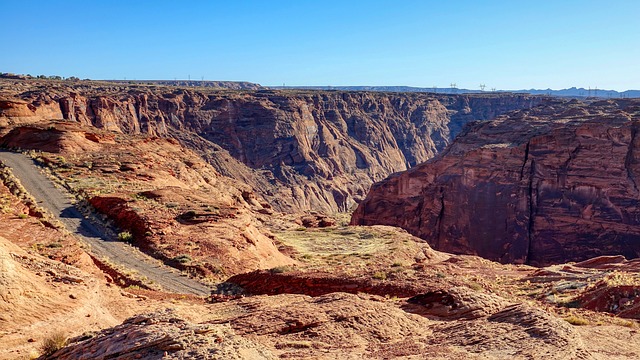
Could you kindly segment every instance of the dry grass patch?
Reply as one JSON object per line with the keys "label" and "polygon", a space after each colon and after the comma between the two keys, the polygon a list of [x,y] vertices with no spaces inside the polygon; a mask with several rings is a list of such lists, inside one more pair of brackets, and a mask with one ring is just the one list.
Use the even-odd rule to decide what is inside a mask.
{"label": "dry grass patch", "polygon": [[51,335],[44,340],[40,350],[45,356],[49,356],[66,346],[67,342],[67,338],[65,334],[61,332],[56,332]]}
{"label": "dry grass patch", "polygon": [[589,320],[586,319],[582,317],[575,315],[570,315],[566,317],[563,319],[572,325],[581,326],[590,324]]}
{"label": "dry grass patch", "polygon": [[275,232],[278,241],[286,246],[295,250],[295,257],[309,267],[316,267],[346,265],[355,269],[369,266],[373,263],[388,268],[390,265],[395,268],[407,266],[414,263],[416,256],[427,244],[396,228],[381,226],[366,227],[362,226],[335,226],[324,228],[308,228],[301,232],[296,229]]}

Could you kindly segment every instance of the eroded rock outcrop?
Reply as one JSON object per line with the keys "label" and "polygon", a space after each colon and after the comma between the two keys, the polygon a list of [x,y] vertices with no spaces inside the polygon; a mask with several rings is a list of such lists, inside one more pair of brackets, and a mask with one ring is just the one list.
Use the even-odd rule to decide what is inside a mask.
{"label": "eroded rock outcrop", "polygon": [[437,250],[455,253],[476,254],[496,261],[541,265],[582,260],[601,255],[623,255],[630,259],[640,256],[640,217],[638,180],[640,173],[640,140],[637,135],[640,124],[640,100],[615,100],[597,102],[589,105],[574,101],[568,102],[559,100],[546,106],[523,111],[469,127],[451,146],[435,159],[374,185],[369,195],[352,216],[352,224],[368,225],[379,224],[398,226],[426,240]]}
{"label": "eroded rock outcrop", "polygon": [[115,132],[174,137],[198,152],[220,172],[249,184],[279,211],[320,210],[330,212],[343,211],[364,198],[371,184],[395,172],[405,170],[432,157],[446,146],[468,121],[486,120],[509,111],[531,107],[543,102],[545,98],[522,94],[470,94],[462,95],[347,92],[277,91],[214,91],[200,92],[166,87],[109,85],[88,83],[36,87],[37,82],[12,83],[0,91],[4,102],[0,104],[0,127],[60,118]]}
{"label": "eroded rock outcrop", "polygon": [[116,327],[104,330],[93,336],[83,336],[70,340],[70,345],[44,358],[67,359],[188,359],[203,358],[246,359],[275,359],[276,357],[256,343],[238,336],[229,327],[222,325],[200,324],[193,324],[177,316],[170,311],[161,311],[154,313],[138,315],[127,320]]}

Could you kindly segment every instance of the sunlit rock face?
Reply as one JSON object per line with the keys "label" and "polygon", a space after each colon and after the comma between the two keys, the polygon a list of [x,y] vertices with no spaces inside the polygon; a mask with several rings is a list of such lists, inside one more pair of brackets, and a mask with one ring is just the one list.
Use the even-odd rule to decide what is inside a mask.
{"label": "sunlit rock face", "polygon": [[521,94],[479,94],[449,95],[440,94],[315,91],[209,91],[203,92],[167,87],[86,83],[39,86],[32,82],[25,82],[22,87],[12,84],[13,97],[0,98],[0,126],[31,123],[52,119],[64,119],[85,125],[120,133],[175,137],[188,147],[195,150],[223,174],[248,183],[277,210],[292,212],[310,210],[330,212],[345,211],[364,198],[371,185],[392,173],[405,170],[429,159],[446,147],[469,121],[491,119],[506,112],[531,107],[542,102],[547,98]]}
{"label": "sunlit rock face", "polygon": [[436,158],[374,185],[366,200],[361,203],[352,218],[352,224],[381,224],[398,226],[426,240],[437,250],[456,253],[474,254],[505,263],[524,263],[538,265],[582,260],[601,255],[621,254],[629,258],[640,256],[640,216],[638,183],[640,174],[640,144],[637,134],[640,123],[640,100],[603,101],[590,104],[560,101],[500,117],[494,121],[478,123],[468,127],[453,144]]}

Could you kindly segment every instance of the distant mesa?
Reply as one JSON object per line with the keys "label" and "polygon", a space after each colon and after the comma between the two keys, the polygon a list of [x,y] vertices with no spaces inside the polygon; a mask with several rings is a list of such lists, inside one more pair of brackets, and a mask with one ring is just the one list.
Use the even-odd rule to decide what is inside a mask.
{"label": "distant mesa", "polygon": [[522,93],[536,95],[543,95],[573,98],[635,98],[640,97],[640,90],[632,90],[620,91],[592,88],[578,88],[574,87],[566,89],[555,90],[549,89],[534,89],[502,90],[493,88],[487,89],[484,85],[477,89],[468,89],[452,87],[436,87],[438,86],[426,87],[396,86],[273,86],[268,88],[275,89],[296,89],[319,90],[358,91],[397,92],[421,92],[451,94],[459,94],[482,93],[488,94],[493,93]]}
{"label": "distant mesa", "polygon": [[265,88],[259,84],[241,81],[220,81],[198,80],[120,80],[103,80],[101,81],[123,83],[149,84],[170,86],[183,87],[191,87],[214,88],[220,89],[243,90],[263,90]]}

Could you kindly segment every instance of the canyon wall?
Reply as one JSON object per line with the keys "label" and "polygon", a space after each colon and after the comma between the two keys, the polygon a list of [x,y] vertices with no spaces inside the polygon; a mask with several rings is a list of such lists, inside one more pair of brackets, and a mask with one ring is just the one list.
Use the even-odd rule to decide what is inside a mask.
{"label": "canyon wall", "polygon": [[380,224],[398,226],[426,240],[437,250],[462,254],[474,254],[505,263],[523,263],[538,265],[582,260],[601,255],[621,254],[629,258],[640,257],[640,192],[637,185],[640,180],[640,140],[637,135],[640,124],[640,100],[601,101],[589,105],[574,101],[569,102],[559,100],[554,103],[500,117],[494,121],[477,123],[466,128],[453,144],[435,158],[374,185],[370,193],[353,214],[352,225]]}
{"label": "canyon wall", "polygon": [[405,170],[430,158],[445,147],[468,121],[486,120],[508,111],[533,107],[546,98],[522,94],[467,94],[463,95],[383,93],[318,91],[214,91],[202,92],[158,86],[76,85],[36,86],[26,81],[23,91],[14,91],[13,96],[0,96],[0,127],[58,118],[120,133],[175,137],[188,147],[197,151],[223,174],[250,184],[279,211],[321,210],[327,212],[344,211],[364,198],[371,184],[395,172]]}

